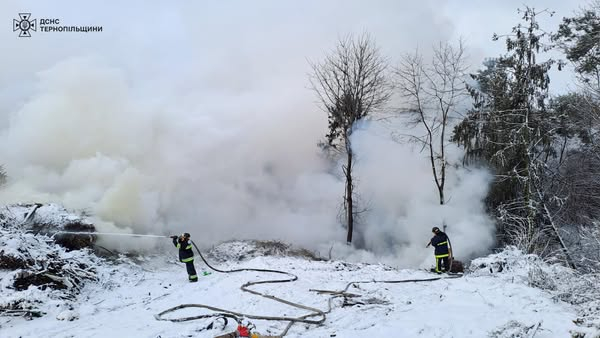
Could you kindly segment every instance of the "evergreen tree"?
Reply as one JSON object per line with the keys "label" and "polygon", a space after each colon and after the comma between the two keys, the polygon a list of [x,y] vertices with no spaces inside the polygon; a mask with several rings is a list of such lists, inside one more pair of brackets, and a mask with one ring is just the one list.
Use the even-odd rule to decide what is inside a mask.
{"label": "evergreen tree", "polygon": [[[543,42],[548,35],[540,29],[537,18],[540,13],[531,8],[521,11],[523,23],[514,27],[511,34],[506,36],[506,54],[498,58],[487,60],[484,69],[471,76],[474,82],[468,89],[474,101],[474,105],[462,122],[455,127],[452,139],[466,149],[466,160],[472,162],[477,160],[490,166],[497,176],[488,197],[487,204],[499,219],[499,230],[501,242],[508,244],[515,244],[528,252],[541,254],[553,244],[562,242],[547,206],[548,197],[545,193],[546,182],[548,178],[547,165],[556,155],[553,145],[559,120],[552,110],[547,107],[550,78],[548,72],[555,63],[552,59],[541,61],[537,58],[545,49]],[[500,36],[495,35],[493,40],[498,40]]]}

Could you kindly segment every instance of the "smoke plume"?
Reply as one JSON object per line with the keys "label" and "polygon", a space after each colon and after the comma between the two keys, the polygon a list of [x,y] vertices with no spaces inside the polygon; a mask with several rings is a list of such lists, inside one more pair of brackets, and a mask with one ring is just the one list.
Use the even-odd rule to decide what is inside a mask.
{"label": "smoke plume", "polygon": [[[346,239],[337,217],[344,189],[339,163],[331,164],[315,146],[327,131],[327,116],[316,106],[316,98],[308,88],[309,60],[319,60],[330,50],[341,35],[369,31],[392,63],[399,54],[452,37],[453,25],[446,16],[437,12],[438,1],[408,2],[313,1],[294,4],[279,2],[198,3],[130,2],[118,6],[99,3],[65,2],[59,7],[43,3],[29,7],[33,17],[60,18],[63,23],[103,26],[103,32],[83,34],[34,34],[28,41],[2,30],[0,36],[12,53],[6,53],[0,69],[6,75],[0,81],[0,157],[9,175],[9,184],[0,191],[0,202],[54,202],[91,213],[99,230],[170,235],[189,231],[196,243],[204,245],[230,239],[280,239],[320,251],[333,243],[339,256],[364,260],[386,258],[387,263],[404,266],[418,265],[432,256],[425,248],[432,226],[446,223],[458,256],[469,257],[485,251],[492,244],[492,227],[481,206],[489,178],[484,173],[454,168],[449,174],[447,206],[439,207],[427,157],[410,146],[392,142],[386,129],[376,123],[366,124],[355,133],[358,188],[369,208],[358,229],[368,255],[339,244]],[[15,1],[1,4],[2,22],[8,22],[22,10]],[[460,159],[460,150],[453,149],[453,160]]]}

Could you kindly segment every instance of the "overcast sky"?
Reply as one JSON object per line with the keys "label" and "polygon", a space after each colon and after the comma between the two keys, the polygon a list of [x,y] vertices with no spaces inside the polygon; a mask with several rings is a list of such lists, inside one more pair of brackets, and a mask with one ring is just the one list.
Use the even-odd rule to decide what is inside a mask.
{"label": "overcast sky", "polygon": [[[467,1],[463,0],[381,1],[314,0],[306,1],[86,1],[67,0],[51,1],[2,0],[0,4],[0,21],[4,22],[0,35],[4,52],[0,57],[0,108],[8,108],[16,96],[22,95],[35,72],[42,70],[67,57],[96,54],[109,59],[114,64],[123,65],[132,72],[154,72],[174,74],[200,64],[206,67],[219,66],[227,63],[264,75],[267,70],[260,68],[268,64],[274,71],[283,72],[302,83],[307,59],[319,57],[334,44],[338,36],[351,32],[370,31],[391,61],[396,61],[399,55],[418,47],[425,51],[438,41],[464,37],[476,67],[484,56],[494,56],[503,51],[503,42],[491,42],[492,33],[508,32],[519,19],[516,9],[524,4],[540,9],[547,8],[556,11],[555,17],[540,17],[541,26],[548,30],[555,30],[561,17],[570,15],[586,1],[540,0]],[[32,12],[32,18],[58,18],[65,26],[103,26],[102,33],[50,33],[34,32],[30,39],[19,38],[9,27],[19,12]],[[561,87],[566,86],[566,75],[556,80]]]}

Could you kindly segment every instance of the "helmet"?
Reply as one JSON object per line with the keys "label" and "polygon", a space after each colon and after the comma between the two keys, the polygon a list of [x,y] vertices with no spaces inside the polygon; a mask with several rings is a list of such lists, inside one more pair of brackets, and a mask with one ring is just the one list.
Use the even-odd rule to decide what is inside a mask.
{"label": "helmet", "polygon": [[183,233],[181,236],[185,238],[189,238],[192,236],[188,233]]}
{"label": "helmet", "polygon": [[433,233],[436,233],[440,231],[441,230],[437,227],[433,227],[432,230]]}

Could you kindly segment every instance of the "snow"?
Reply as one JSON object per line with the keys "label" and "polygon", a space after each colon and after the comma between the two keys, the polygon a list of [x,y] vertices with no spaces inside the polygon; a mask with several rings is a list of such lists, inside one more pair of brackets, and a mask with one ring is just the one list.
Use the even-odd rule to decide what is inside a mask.
{"label": "snow", "polygon": [[[4,268],[0,270],[0,313],[4,313],[8,309],[11,313],[27,311],[34,313],[47,313],[63,306],[67,300],[76,298],[81,286],[90,281],[95,280],[103,274],[96,272],[95,267],[104,265],[104,261],[92,254],[90,250],[79,250],[69,251],[57,244],[49,237],[42,235],[36,235],[23,226],[26,218],[34,206],[7,206],[0,211],[0,266]],[[24,281],[30,281],[33,276],[38,276],[32,278],[44,278],[48,280],[40,283],[65,285],[63,289],[48,287],[44,285],[36,286]],[[64,210],[62,215],[68,216],[56,221],[66,223],[71,218]],[[15,281],[20,279],[19,288],[14,287]],[[51,206],[50,210],[59,210]],[[109,270],[108,266],[103,268]]]}
{"label": "snow", "polygon": [[[600,299],[596,290],[600,277],[592,275],[580,275],[564,267],[545,263],[539,257],[508,248],[499,253],[473,260],[463,277],[437,275],[421,270],[397,269],[384,265],[313,259],[310,253],[280,242],[232,241],[217,245],[208,252],[208,260],[219,269],[228,270],[250,268],[286,271],[299,277],[295,282],[252,285],[249,289],[323,311],[327,317],[322,325],[295,323],[285,337],[533,337],[537,338],[572,337],[600,337]],[[212,318],[178,322],[157,319],[156,314],[182,304],[202,304],[247,315],[299,317],[310,312],[240,290],[246,282],[282,278],[282,274],[248,271],[202,275],[210,269],[198,258],[194,261],[200,277],[199,283],[188,283],[184,264],[177,262],[177,250],[169,245],[169,250],[151,255],[120,255],[111,259],[99,258],[88,250],[68,251],[52,242],[49,237],[15,230],[24,220],[29,209],[13,206],[7,219],[15,224],[0,223],[0,244],[5,255],[34,260],[33,270],[44,270],[51,260],[60,260],[63,268],[86,275],[78,284],[85,286],[56,290],[35,285],[19,292],[12,288],[12,282],[21,270],[0,269],[0,307],[16,303],[27,309],[37,309],[45,313],[42,317],[0,316],[0,334],[1,338],[38,337],[213,337],[236,330],[237,323],[230,319],[224,330],[215,320],[213,329],[206,329]],[[280,335],[289,322],[246,319],[244,323],[253,323],[256,332],[265,335]],[[58,207],[49,207],[35,218],[65,223],[73,217]],[[184,308],[165,314],[163,318],[173,319],[214,313],[202,308]],[[342,291],[348,287],[347,292],[356,296],[345,299],[315,290]],[[438,278],[432,281],[396,283],[391,281]],[[79,271],[78,266],[93,266]]]}
{"label": "snow", "polygon": [[41,223],[57,225],[63,225],[74,221],[78,221],[87,224],[91,224],[91,222],[84,217],[76,215],[62,207],[61,205],[52,203],[48,204],[41,204],[37,209],[35,204],[17,204],[4,206],[3,213],[11,215],[14,220],[17,224],[21,224],[25,222],[28,215],[35,209],[34,216],[37,222]]}
{"label": "snow", "polygon": [[[483,268],[460,278],[449,278],[428,282],[392,284],[386,283],[359,283],[349,287],[348,292],[360,295],[355,301],[366,304],[342,307],[342,298],[334,300],[332,309],[323,325],[294,324],[285,337],[486,337],[521,337],[510,332],[526,332],[528,327],[537,327],[535,338],[568,337],[576,325],[571,321],[577,317],[574,309],[566,303],[554,300],[548,292],[528,286],[518,272],[484,275]],[[144,257],[143,261],[124,260],[115,267],[97,267],[104,270],[104,279],[97,283],[88,283],[75,303],[59,304],[44,317],[31,320],[13,317],[1,319],[2,337],[213,337],[234,330],[237,324],[230,322],[224,331],[219,327],[209,330],[201,330],[212,321],[207,319],[183,322],[157,321],[154,316],[167,309],[182,304],[204,304],[247,314],[277,316],[300,316],[308,312],[241,291],[239,286],[249,281],[282,277],[268,273],[250,272],[222,273],[214,272],[208,276],[201,276],[198,283],[188,283],[184,265],[176,261],[176,250],[173,254]],[[297,282],[251,286],[252,289],[326,311],[329,295],[318,294],[310,289],[331,290],[343,290],[350,281],[395,280],[429,278],[438,276],[424,271],[398,270],[382,265],[358,264],[330,261],[312,261],[304,258],[279,256],[257,256],[241,261],[231,260],[218,265],[222,269],[255,268],[283,270],[298,275]],[[279,335],[288,323],[256,320],[251,320],[260,334]],[[166,318],[176,318],[207,313],[206,310],[191,308],[167,314]],[[195,264],[199,272],[208,268],[197,259]],[[249,245],[240,241],[240,248]],[[217,247],[213,252],[219,252],[223,247]],[[230,247],[236,243],[226,243]]]}

